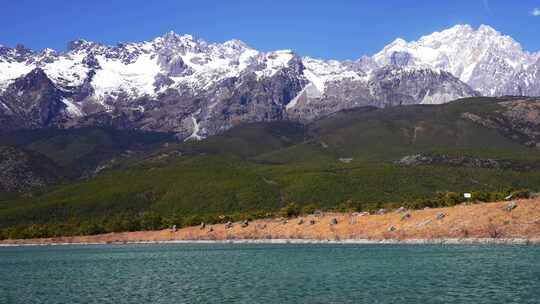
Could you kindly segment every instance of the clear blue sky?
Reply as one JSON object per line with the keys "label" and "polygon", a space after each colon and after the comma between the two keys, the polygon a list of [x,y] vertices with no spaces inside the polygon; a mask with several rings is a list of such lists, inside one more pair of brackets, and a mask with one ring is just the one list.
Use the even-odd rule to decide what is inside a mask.
{"label": "clear blue sky", "polygon": [[504,33],[512,36],[529,51],[540,51],[540,16],[534,16],[533,10],[540,7],[540,0],[507,1],[503,0],[461,0],[447,1],[423,0],[405,1],[401,0],[387,1],[335,0],[331,1],[303,0],[198,0],[194,1],[150,0],[46,0],[5,0],[0,6],[0,44],[14,47],[18,42],[37,50],[49,47],[63,51],[68,41],[80,38],[111,44],[120,42],[148,40],[171,30],[181,34],[188,33],[212,42],[220,42],[234,38],[242,40],[251,46],[263,51],[291,48],[300,54],[323,58],[355,59],[365,54],[373,54],[397,37],[409,40],[461,23],[474,25],[487,24]]}

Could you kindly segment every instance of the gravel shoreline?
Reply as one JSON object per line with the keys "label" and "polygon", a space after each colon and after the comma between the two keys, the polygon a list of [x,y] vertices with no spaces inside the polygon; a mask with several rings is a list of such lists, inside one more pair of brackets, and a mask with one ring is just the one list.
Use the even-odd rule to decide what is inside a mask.
{"label": "gravel shoreline", "polygon": [[48,246],[85,245],[110,245],[133,244],[339,244],[370,245],[383,244],[428,245],[540,245],[540,239],[507,238],[441,238],[439,239],[407,239],[403,240],[395,239],[384,239],[380,240],[362,239],[334,240],[298,239],[243,239],[221,240],[182,240],[160,241],[130,241],[108,242],[87,242],[57,243],[26,243],[0,244],[0,247]]}

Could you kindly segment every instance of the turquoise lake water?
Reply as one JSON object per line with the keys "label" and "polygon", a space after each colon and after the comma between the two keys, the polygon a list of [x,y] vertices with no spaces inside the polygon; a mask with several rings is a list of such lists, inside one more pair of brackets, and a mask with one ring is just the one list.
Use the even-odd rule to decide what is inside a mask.
{"label": "turquoise lake water", "polygon": [[0,248],[0,303],[266,303],[540,303],[540,246],[464,246],[420,245],[324,245],[198,244],[154,244],[150,245],[111,245],[16,247]]}

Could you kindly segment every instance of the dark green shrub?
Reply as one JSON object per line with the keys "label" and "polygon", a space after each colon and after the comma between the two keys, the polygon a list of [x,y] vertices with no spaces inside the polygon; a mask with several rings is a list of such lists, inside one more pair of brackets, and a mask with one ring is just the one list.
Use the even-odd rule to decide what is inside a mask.
{"label": "dark green shrub", "polygon": [[95,222],[83,222],[79,227],[77,231],[77,234],[82,235],[93,235],[105,233],[106,231],[103,225],[99,224]]}
{"label": "dark green shrub", "polygon": [[203,223],[203,219],[200,216],[196,215],[192,215],[190,216],[189,216],[184,219],[183,226],[187,227],[190,226],[195,226],[201,224],[202,221]]}
{"label": "dark green shrub", "polygon": [[526,190],[527,189],[523,190],[516,190],[511,192],[512,198],[521,199],[527,199],[532,197],[532,194],[530,190]]}
{"label": "dark green shrub", "polygon": [[470,198],[474,201],[487,202],[491,201],[492,196],[490,193],[482,191],[476,191],[471,193],[472,198]]}
{"label": "dark green shrub", "polygon": [[296,203],[289,203],[288,205],[280,209],[280,213],[279,211],[280,216],[287,218],[295,217],[299,215],[300,213],[300,209]]}
{"label": "dark green shrub", "polygon": [[178,214],[174,214],[163,218],[162,221],[163,221],[163,225],[167,227],[171,227],[174,225],[176,225],[176,227],[180,227],[183,225],[184,221],[182,216]]}
{"label": "dark green shrub", "polygon": [[145,212],[143,212],[140,216],[139,221],[140,225],[140,229],[145,230],[157,230],[162,229],[164,228],[164,224],[161,215],[155,212],[149,211]]}
{"label": "dark green shrub", "polygon": [[302,213],[305,214],[312,214],[316,211],[320,209],[320,207],[315,204],[307,204],[309,205],[305,205],[302,209]]}

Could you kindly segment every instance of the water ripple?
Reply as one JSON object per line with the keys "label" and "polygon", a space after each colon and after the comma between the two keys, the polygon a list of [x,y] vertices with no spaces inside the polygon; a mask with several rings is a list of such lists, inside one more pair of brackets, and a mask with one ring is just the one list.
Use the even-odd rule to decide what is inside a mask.
{"label": "water ripple", "polygon": [[110,245],[0,248],[0,303],[253,303],[494,303],[537,303],[540,298],[540,247],[514,246],[471,246],[351,245],[268,245],[258,244],[212,245],[164,244],[160,245]]}

